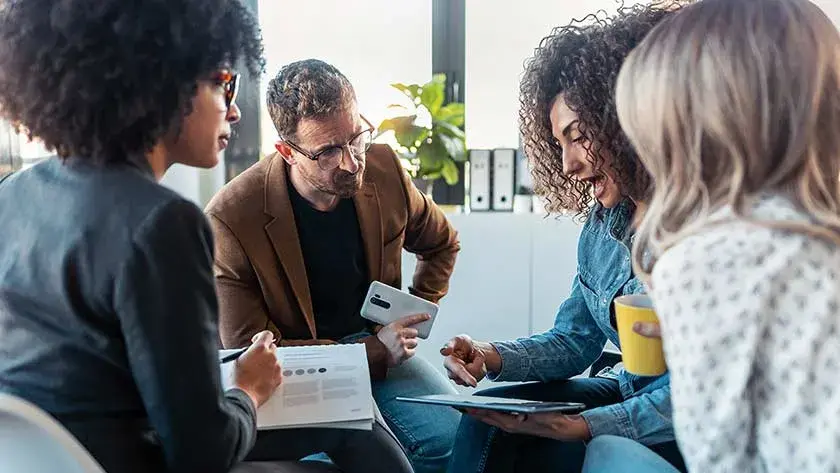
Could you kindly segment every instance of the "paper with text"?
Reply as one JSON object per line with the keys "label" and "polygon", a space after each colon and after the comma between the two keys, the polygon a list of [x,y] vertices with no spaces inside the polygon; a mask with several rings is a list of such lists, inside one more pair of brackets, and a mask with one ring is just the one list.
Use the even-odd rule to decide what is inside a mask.
{"label": "paper with text", "polygon": [[[283,381],[272,396],[257,412],[257,425],[260,430],[305,427],[329,427],[371,430],[374,416],[372,394],[366,353],[364,344],[279,347],[276,353],[282,367]],[[232,388],[233,361],[221,365],[223,389]],[[236,350],[220,350],[220,358]]]}

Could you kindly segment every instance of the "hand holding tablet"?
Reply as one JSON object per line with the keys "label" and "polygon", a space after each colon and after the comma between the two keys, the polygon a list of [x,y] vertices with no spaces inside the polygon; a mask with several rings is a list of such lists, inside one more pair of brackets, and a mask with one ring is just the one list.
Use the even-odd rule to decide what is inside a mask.
{"label": "hand holding tablet", "polygon": [[452,395],[432,395],[413,398],[396,397],[398,401],[412,402],[453,407],[480,421],[511,433],[530,435],[566,441],[586,441],[592,437],[587,422],[578,414],[587,408],[584,404],[568,402],[544,402],[507,398],[499,398],[480,396]]}
{"label": "hand holding tablet", "polygon": [[532,414],[550,412],[557,412],[567,414],[576,414],[585,410],[586,406],[580,403],[564,402],[547,402],[524,400],[520,399],[465,395],[429,395],[414,397],[396,397],[398,401],[447,406],[459,409],[476,409],[489,410],[513,414]]}

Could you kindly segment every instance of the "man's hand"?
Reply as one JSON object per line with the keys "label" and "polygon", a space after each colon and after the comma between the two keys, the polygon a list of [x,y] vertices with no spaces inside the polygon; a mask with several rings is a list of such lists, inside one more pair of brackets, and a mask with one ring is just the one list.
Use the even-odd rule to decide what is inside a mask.
{"label": "man's hand", "polygon": [[648,338],[661,338],[661,328],[659,323],[653,322],[636,322],[633,326],[633,331],[638,334]]}
{"label": "man's hand", "polygon": [[275,355],[276,349],[273,334],[269,331],[262,331],[252,338],[252,344],[235,362],[233,373],[233,385],[239,388],[249,395],[256,407],[260,407],[272,394],[277,387],[281,384],[282,378],[281,366]]}
{"label": "man's hand", "polygon": [[466,413],[485,423],[499,428],[509,433],[531,435],[565,441],[587,441],[592,437],[587,423],[580,415],[571,416],[560,413],[543,413],[526,415],[522,414],[510,414],[483,409],[465,409]]}
{"label": "man's hand", "polygon": [[459,385],[475,387],[487,374],[488,370],[498,372],[501,365],[501,359],[495,348],[489,343],[474,342],[468,335],[463,334],[453,338],[445,345],[440,350],[441,355],[445,357],[444,366],[447,370],[449,378]]}
{"label": "man's hand", "polygon": [[419,332],[411,326],[427,321],[431,318],[429,314],[417,314],[404,317],[381,328],[376,335],[387,349],[389,353],[388,358],[388,363],[389,367],[397,366],[408,359],[414,356],[418,342],[417,336]]}

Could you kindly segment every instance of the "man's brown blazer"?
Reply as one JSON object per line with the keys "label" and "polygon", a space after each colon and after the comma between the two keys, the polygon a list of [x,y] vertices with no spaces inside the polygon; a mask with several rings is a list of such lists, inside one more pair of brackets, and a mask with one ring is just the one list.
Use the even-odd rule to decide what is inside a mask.
{"label": "man's brown blazer", "polygon": [[[225,348],[246,346],[255,333],[267,329],[275,333],[281,345],[320,344],[333,342],[318,338],[307,276],[288,190],[287,165],[280,155],[275,154],[265,158],[226,184],[207,206],[206,212],[214,232],[215,246],[214,272],[220,308],[220,335]],[[457,234],[438,207],[426,196],[416,189],[391,148],[385,145],[374,144],[366,154],[366,168],[363,186],[354,198],[370,279],[401,288],[401,254],[403,249],[416,254],[418,262],[410,292],[435,303],[446,294],[459,246]],[[371,372],[375,379],[384,378],[387,372],[387,350],[374,335],[365,339]]]}

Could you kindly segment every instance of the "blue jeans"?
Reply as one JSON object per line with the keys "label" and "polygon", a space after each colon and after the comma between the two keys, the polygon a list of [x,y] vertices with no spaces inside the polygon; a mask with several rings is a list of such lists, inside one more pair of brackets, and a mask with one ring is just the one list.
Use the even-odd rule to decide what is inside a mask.
{"label": "blue jeans", "polygon": [[461,415],[454,409],[395,401],[396,396],[418,396],[434,394],[456,394],[457,392],[447,379],[427,361],[416,355],[399,366],[390,369],[385,380],[373,382],[373,395],[387,424],[403,445],[416,473],[445,473],[452,450]]}
{"label": "blue jeans", "polygon": [[[372,382],[373,396],[388,426],[402,445],[416,473],[445,473],[452,450],[461,415],[453,409],[396,401],[396,397],[410,397],[437,394],[457,394],[457,391],[447,378],[427,361],[416,355],[400,365],[389,369],[386,379]],[[354,343],[371,333],[361,332],[342,338],[339,343]],[[323,459],[323,456],[314,456],[307,459]]]}
{"label": "blue jeans", "polygon": [[[587,448],[583,442],[566,442],[533,436],[509,434],[467,416],[463,416],[458,431],[457,440],[448,469],[449,473],[512,473],[516,472],[539,473],[581,473]],[[580,402],[592,407],[614,404],[623,401],[617,380],[598,378],[581,378],[543,383],[527,383],[484,390],[476,395],[515,398],[543,401],[559,401]],[[675,442],[668,442],[650,447],[657,453],[684,470],[682,460]]]}
{"label": "blue jeans", "polygon": [[583,469],[583,473],[678,473],[679,471],[661,457],[646,447],[630,439],[613,436],[605,435],[594,438],[587,447]]}

